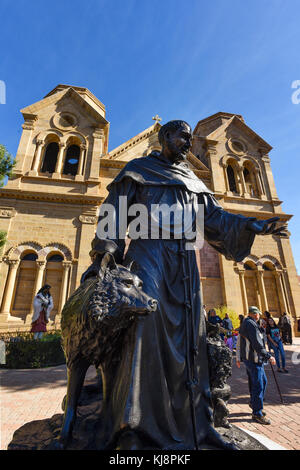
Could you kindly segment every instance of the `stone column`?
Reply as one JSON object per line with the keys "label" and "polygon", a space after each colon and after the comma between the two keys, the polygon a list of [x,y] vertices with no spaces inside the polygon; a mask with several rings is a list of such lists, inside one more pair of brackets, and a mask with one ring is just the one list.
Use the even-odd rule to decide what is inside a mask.
{"label": "stone column", "polygon": [[268,311],[268,305],[265,288],[263,276],[264,272],[263,269],[258,269],[257,274],[258,283],[260,296],[261,300],[262,311]]}
{"label": "stone column", "polygon": [[244,314],[247,314],[248,312],[248,305],[247,294],[246,289],[244,275],[246,270],[240,269],[238,271],[241,287],[242,297],[244,309]]}
{"label": "stone column", "polygon": [[10,315],[11,306],[15,283],[16,279],[17,271],[20,261],[21,260],[8,260],[9,268],[5,289],[3,297],[1,312],[0,317],[0,323],[7,321]]}
{"label": "stone column", "polygon": [[26,317],[26,324],[31,323],[31,321],[34,311],[33,303],[34,299],[38,291],[39,291],[43,284],[44,271],[46,266],[46,261],[36,260],[37,268],[35,282],[32,299],[31,304],[30,312],[29,313]]}
{"label": "stone column", "polygon": [[260,170],[257,168],[254,169],[256,181],[257,190],[258,188],[259,197],[263,196],[264,193],[261,180],[260,177]]}
{"label": "stone column", "polygon": [[23,131],[20,140],[16,156],[16,165],[14,169],[14,174],[18,176],[22,175],[25,170],[30,168],[30,164],[27,160],[31,157],[28,153],[28,150],[32,141],[32,135],[34,127],[34,123],[37,117],[33,115],[26,119],[22,125]]}
{"label": "stone column", "polygon": [[226,191],[230,191],[229,183],[228,179],[227,170],[227,163],[223,163],[222,166],[223,166],[224,174],[225,185]]}
{"label": "stone column", "polygon": [[80,280],[81,276],[85,270],[89,267],[91,263],[91,259],[89,255],[91,248],[91,242],[94,238],[97,224],[96,209],[87,209],[84,213],[79,216],[79,222],[81,222],[80,235],[80,240],[78,260],[75,287],[78,287],[80,284]]}
{"label": "stone column", "polygon": [[238,171],[240,183],[241,184],[242,194],[244,197],[247,193],[247,190],[245,181],[244,176],[243,170],[244,168],[242,166],[238,165]]}
{"label": "stone column", "polygon": [[277,292],[278,294],[281,311],[281,313],[286,312],[288,313],[288,307],[286,301],[283,287],[282,283],[281,272],[276,270],[272,272],[275,278]]}
{"label": "stone column", "polygon": [[44,144],[44,141],[42,140],[37,140],[36,145],[36,151],[33,163],[32,170],[35,174],[37,174],[40,162],[42,149]]}
{"label": "stone column", "polygon": [[273,199],[278,200],[278,197],[276,189],[273,175],[272,170],[270,164],[270,158],[266,155],[262,155],[262,160],[264,167],[268,185],[269,187],[269,198]]}
{"label": "stone column", "polygon": [[[64,261],[62,262],[63,270],[62,282],[61,286],[59,304],[57,317],[60,317],[61,315],[62,310],[66,301],[67,295],[68,281],[69,277],[69,273],[71,265],[71,261]],[[54,321],[57,322],[57,320]]]}
{"label": "stone column", "polygon": [[102,153],[103,144],[104,136],[104,131],[100,128],[96,128],[93,134],[92,133],[93,139],[92,150],[90,170],[89,179],[89,181],[94,181],[98,182],[99,180],[100,168],[100,157]]}
{"label": "stone column", "polygon": [[84,180],[83,171],[84,158],[86,149],[86,145],[82,144],[80,146],[80,154],[78,167],[77,174],[75,178],[76,181],[82,181]]}
{"label": "stone column", "polygon": [[282,273],[281,271],[281,275],[280,279],[282,284],[284,296],[287,307],[287,313],[288,313],[292,314],[290,300],[289,301],[289,296],[287,288],[286,278],[287,274],[287,269],[285,268],[284,267]]}
{"label": "stone column", "polygon": [[61,175],[62,171],[63,157],[64,155],[65,145],[66,147],[65,143],[59,143],[59,150],[57,158],[56,168],[55,169],[55,173],[53,173],[53,177],[58,177]]}

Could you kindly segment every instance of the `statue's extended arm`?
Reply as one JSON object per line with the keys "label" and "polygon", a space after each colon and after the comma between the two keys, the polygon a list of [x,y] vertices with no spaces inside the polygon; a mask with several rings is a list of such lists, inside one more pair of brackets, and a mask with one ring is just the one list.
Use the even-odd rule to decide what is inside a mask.
{"label": "statue's extended arm", "polygon": [[275,217],[265,220],[249,220],[247,226],[248,230],[250,230],[259,235],[270,235],[268,234],[278,235],[284,237],[288,237],[287,228],[287,224],[280,224],[280,217]]}
{"label": "statue's extended arm", "polygon": [[267,220],[259,220],[254,217],[246,217],[242,215],[229,213],[222,208],[212,194],[201,194],[199,197],[199,204],[204,204],[204,236],[208,243],[218,251],[224,255],[227,259],[239,262],[249,255],[256,235],[266,235],[271,234],[275,235],[286,236],[286,225],[280,226],[279,218],[275,217]]}

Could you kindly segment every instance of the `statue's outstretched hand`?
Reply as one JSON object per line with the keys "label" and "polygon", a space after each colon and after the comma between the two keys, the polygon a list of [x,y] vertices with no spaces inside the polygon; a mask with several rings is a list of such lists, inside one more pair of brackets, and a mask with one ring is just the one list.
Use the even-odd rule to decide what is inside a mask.
{"label": "statue's outstretched hand", "polygon": [[284,237],[288,237],[287,228],[287,224],[280,225],[279,220],[281,219],[278,217],[274,217],[266,220],[249,220],[247,228],[250,230],[259,235],[276,235]]}

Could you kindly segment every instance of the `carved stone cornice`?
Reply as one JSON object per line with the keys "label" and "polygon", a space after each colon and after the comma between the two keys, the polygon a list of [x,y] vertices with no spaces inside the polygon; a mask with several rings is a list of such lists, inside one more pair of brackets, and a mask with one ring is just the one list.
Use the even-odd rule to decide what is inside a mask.
{"label": "carved stone cornice", "polygon": [[7,198],[14,199],[29,200],[63,202],[61,203],[92,205],[97,205],[97,206],[103,202],[104,196],[80,194],[61,194],[48,192],[44,192],[22,191],[13,189],[5,188],[0,188],[0,196]]}
{"label": "carved stone cornice", "polygon": [[70,261],[64,261],[63,260],[62,265],[64,268],[64,269],[69,270],[71,268],[72,262]]}
{"label": "carved stone cornice", "polygon": [[10,266],[12,269],[17,268],[20,262],[19,258],[18,260],[11,259],[7,259],[6,261]]}
{"label": "carved stone cornice", "polygon": [[93,133],[92,135],[94,138],[95,139],[102,139],[104,137],[104,133],[103,129],[97,128],[96,128]]}
{"label": "carved stone cornice", "polygon": [[34,120],[34,118],[32,119],[26,119],[24,123],[23,122],[22,127],[25,131],[25,129],[29,130],[33,130],[34,129],[34,125],[36,118]]}
{"label": "carved stone cornice", "polygon": [[46,266],[46,261],[44,260],[36,260],[36,263],[39,270],[44,270]]}
{"label": "carved stone cornice", "polygon": [[95,216],[85,215],[81,215],[80,214],[79,219],[82,224],[93,224],[93,225],[97,223],[97,217]]}
{"label": "carved stone cornice", "polygon": [[10,207],[0,207],[0,218],[11,218],[15,216],[16,214],[16,210],[14,208]]}

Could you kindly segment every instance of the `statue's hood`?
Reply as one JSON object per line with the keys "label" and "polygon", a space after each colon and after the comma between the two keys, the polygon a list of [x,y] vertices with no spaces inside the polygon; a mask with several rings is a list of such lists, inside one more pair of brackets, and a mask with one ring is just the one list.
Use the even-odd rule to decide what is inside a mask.
{"label": "statue's hood", "polygon": [[120,182],[125,178],[130,178],[142,185],[161,186],[183,186],[188,190],[195,193],[213,193],[192,171],[185,162],[180,162],[179,164],[171,163],[167,160],[158,152],[154,151],[147,156],[134,159],[126,164],[126,165],[112,182],[106,187],[109,191],[111,186]]}

